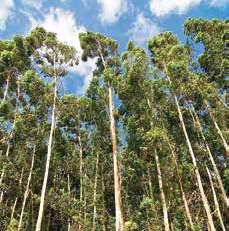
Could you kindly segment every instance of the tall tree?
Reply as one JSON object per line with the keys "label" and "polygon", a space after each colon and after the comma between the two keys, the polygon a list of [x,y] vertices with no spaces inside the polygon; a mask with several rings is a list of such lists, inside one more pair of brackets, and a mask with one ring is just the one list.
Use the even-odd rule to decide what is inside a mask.
{"label": "tall tree", "polygon": [[119,166],[117,145],[116,130],[115,125],[113,100],[112,82],[112,78],[115,78],[117,74],[117,64],[115,61],[117,54],[117,44],[111,39],[96,33],[88,32],[86,33],[80,34],[80,40],[83,51],[82,60],[86,61],[88,57],[91,58],[98,58],[97,64],[99,65],[99,71],[105,76],[104,81],[106,82],[108,93],[108,104],[110,124],[110,134],[112,143],[113,151],[114,178],[115,207],[116,211],[116,231],[122,231],[123,229],[122,201],[121,192],[121,178]]}

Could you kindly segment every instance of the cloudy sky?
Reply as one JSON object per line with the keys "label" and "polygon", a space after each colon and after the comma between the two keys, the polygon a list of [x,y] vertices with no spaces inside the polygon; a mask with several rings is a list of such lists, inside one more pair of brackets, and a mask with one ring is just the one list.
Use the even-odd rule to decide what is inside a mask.
{"label": "cloudy sky", "polygon": [[[0,39],[10,39],[16,34],[26,35],[33,28],[38,25],[42,26],[47,30],[57,33],[58,39],[77,48],[80,54],[80,50],[78,37],[78,33],[84,31],[96,31],[112,37],[117,40],[120,46],[120,52],[124,49],[130,39],[135,41],[139,46],[146,46],[146,41],[152,36],[162,31],[171,31],[177,34],[182,41],[184,40],[182,28],[183,23],[187,17],[201,17],[210,19],[215,18],[226,19],[229,15],[229,0],[0,0]],[[92,71],[94,67],[94,60],[90,60],[86,63],[80,63],[76,70],[64,81],[64,87],[66,91],[78,94],[83,94],[90,81]]]}

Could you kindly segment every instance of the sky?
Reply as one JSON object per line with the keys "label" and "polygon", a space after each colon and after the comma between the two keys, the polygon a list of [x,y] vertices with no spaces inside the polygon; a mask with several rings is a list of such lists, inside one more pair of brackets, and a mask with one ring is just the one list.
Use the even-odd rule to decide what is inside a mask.
{"label": "sky", "polygon": [[[157,34],[164,31],[171,31],[177,35],[181,41],[186,41],[183,32],[183,23],[189,17],[200,17],[208,19],[216,18],[225,19],[229,19],[229,0],[0,0],[0,40],[11,40],[15,34],[24,35],[28,34],[31,30],[37,26],[42,26],[48,31],[56,33],[59,40],[76,48],[80,57],[82,51],[80,47],[78,36],[80,32],[88,31],[99,32],[107,36],[111,37],[118,42],[120,53],[125,49],[129,40],[133,40],[139,46],[146,47],[148,39]],[[84,94],[92,77],[92,72],[95,67],[95,60],[91,59],[85,63],[81,62],[79,64],[67,77],[63,82],[62,87],[65,92],[81,95]]]}

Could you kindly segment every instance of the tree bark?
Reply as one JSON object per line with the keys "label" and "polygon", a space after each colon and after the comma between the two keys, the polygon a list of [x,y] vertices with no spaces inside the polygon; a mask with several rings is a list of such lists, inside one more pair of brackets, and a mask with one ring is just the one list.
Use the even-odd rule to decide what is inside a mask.
{"label": "tree bark", "polygon": [[3,104],[4,103],[6,99],[8,94],[9,84],[10,78],[10,74],[8,74],[6,82],[6,84],[4,92],[3,99],[2,98],[1,104]]}
{"label": "tree bark", "polygon": [[210,172],[207,166],[206,168],[208,175],[212,191],[214,200],[215,208],[217,212],[218,217],[220,221],[221,227],[223,231],[226,231],[223,221],[219,205],[215,190],[213,183],[212,177]]}
{"label": "tree bark", "polygon": [[29,188],[31,180],[32,174],[34,163],[34,161],[36,149],[35,145],[34,144],[32,157],[30,170],[29,175],[27,181],[26,189],[24,193],[22,206],[19,222],[18,227],[18,231],[20,231],[22,228],[22,224],[24,212],[25,207],[26,203],[29,193]]}
{"label": "tree bark", "polygon": [[160,192],[161,196],[163,211],[164,221],[165,231],[170,231],[168,215],[168,212],[166,202],[165,195],[163,190],[163,186],[162,177],[160,166],[159,158],[156,152],[155,153],[155,157],[157,168],[158,177],[159,185]]}
{"label": "tree bark", "polygon": [[[14,203],[12,207],[11,217],[10,221],[12,221],[13,220],[16,207],[17,205],[18,197],[18,195],[15,199]],[[19,182],[19,186],[18,184],[19,188],[20,189],[22,182],[24,172],[24,168],[23,167],[21,174]]]}
{"label": "tree bark", "polygon": [[197,123],[201,136],[203,140],[208,153],[209,158],[213,167],[214,171],[215,172],[218,183],[221,190],[224,202],[228,209],[229,207],[229,199],[227,197],[222,181],[221,177],[215,162],[209,146],[205,137],[202,126],[201,125],[199,118],[192,104],[192,110],[194,114],[194,116],[193,116],[191,111],[191,114],[193,118],[193,121]]}
{"label": "tree bark", "polygon": [[186,197],[183,187],[182,181],[181,177],[179,173],[179,169],[177,161],[176,154],[175,154],[171,144],[168,137],[167,136],[167,141],[172,154],[173,159],[175,163],[177,175],[180,188],[183,201],[185,207],[186,215],[187,217],[192,230],[194,230],[194,226],[192,218]]}
{"label": "tree bark", "polygon": [[[113,114],[113,102],[112,89],[109,83],[108,85],[108,89],[109,107],[110,127],[110,131],[112,144],[112,148],[113,164],[114,177],[115,205],[115,212],[116,222],[115,227],[116,225],[116,231],[123,231],[123,226],[124,224],[123,219],[122,208],[121,189],[120,172],[118,160],[117,155],[118,155],[117,150],[117,144],[116,135],[115,122]],[[104,59],[103,55],[101,51],[101,46],[99,42],[97,40],[99,48],[98,50],[104,67],[106,70],[106,63]]]}
{"label": "tree bark", "polygon": [[[208,221],[212,231],[215,231],[215,227],[213,221],[209,204],[205,193],[204,190],[201,178],[197,164],[197,162],[195,156],[186,128],[180,106],[176,95],[172,92],[175,100],[175,102],[177,109],[179,118],[185,138],[188,148],[190,154],[192,159],[192,163],[193,163],[195,169],[195,173],[199,189],[204,207],[207,215]],[[169,84],[172,85],[172,83],[168,74],[167,74],[168,72],[166,68],[165,66],[165,68],[166,72],[168,81],[169,81]]]}
{"label": "tree bark", "polygon": [[[67,177],[68,185],[68,190],[69,198],[71,194],[70,183],[70,178],[68,173]],[[69,217],[68,222],[68,231],[70,231],[71,227],[71,222]]]}
{"label": "tree bark", "polygon": [[48,177],[50,162],[51,158],[52,146],[53,135],[55,127],[55,117],[56,107],[57,89],[57,78],[58,77],[54,76],[54,93],[53,104],[52,113],[51,126],[49,138],[48,146],[46,163],[45,170],[44,178],[42,188],[40,201],[39,212],[37,220],[36,227],[35,231],[40,231],[41,229],[42,219],[44,207],[44,203],[46,190]]}
{"label": "tree bark", "polygon": [[80,163],[80,205],[81,205],[80,209],[79,222],[79,231],[82,229],[81,223],[82,221],[82,210],[81,206],[82,208],[83,198],[83,150],[82,148],[81,137],[79,133],[78,138],[79,147]]}
{"label": "tree bark", "polygon": [[224,148],[225,148],[226,156],[229,157],[229,145],[227,143],[226,139],[225,139],[221,130],[218,125],[218,123],[217,123],[215,118],[208,103],[205,99],[204,101],[207,108],[208,108],[209,114],[212,120],[217,131],[219,135],[222,140]]}
{"label": "tree bark", "polygon": [[97,187],[98,175],[99,159],[99,152],[97,152],[96,167],[95,178],[94,185],[93,200],[94,207],[93,210],[93,225],[92,230],[94,231],[96,230],[96,226],[97,212]]}
{"label": "tree bark", "polygon": [[109,100],[110,128],[112,144],[113,151],[113,155],[114,175],[114,179],[115,197],[115,201],[116,221],[116,231],[122,231],[123,229],[123,221],[122,208],[121,203],[122,205],[121,198],[121,191],[120,174],[119,165],[117,155],[117,145],[116,140],[115,123],[113,113],[113,109],[112,90],[110,86],[108,88],[109,96]]}
{"label": "tree bark", "polygon": [[[2,171],[0,181],[0,188],[2,185],[5,173],[5,166],[4,164]],[[10,143],[8,140],[7,144],[6,157],[10,156],[9,155],[10,147]],[[3,196],[4,192],[2,189],[0,197],[0,204],[1,204],[3,200]]]}

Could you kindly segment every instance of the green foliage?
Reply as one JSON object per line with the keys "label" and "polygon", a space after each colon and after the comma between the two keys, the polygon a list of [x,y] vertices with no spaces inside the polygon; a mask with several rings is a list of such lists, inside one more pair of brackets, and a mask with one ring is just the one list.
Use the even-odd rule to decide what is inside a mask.
{"label": "green foliage", "polygon": [[[212,175],[223,220],[226,226],[227,214],[218,182],[206,149],[208,145],[223,181],[225,191],[229,193],[229,175],[227,155],[221,136],[215,127],[216,122],[224,138],[228,142],[227,122],[228,108],[224,99],[225,87],[224,71],[228,61],[223,54],[227,20],[188,19],[184,26],[187,43],[183,45],[172,32],[165,32],[155,36],[148,41],[149,56],[147,51],[130,41],[122,54],[118,54],[118,42],[99,33],[89,32],[79,34],[82,51],[82,61],[93,59],[97,60],[92,79],[84,96],[78,96],[57,90],[55,114],[55,126],[52,144],[51,158],[43,218],[42,230],[67,230],[69,224],[73,230],[115,230],[115,212],[114,179],[108,90],[112,90],[114,105],[113,112],[117,137],[119,176],[121,180],[122,206],[124,221],[124,230],[164,230],[164,222],[162,192],[164,193],[170,228],[176,230],[207,230],[207,221],[195,175],[198,167],[210,208],[215,208],[212,192],[205,166],[212,170]],[[59,86],[59,78],[66,77],[70,67],[78,64],[77,50],[59,41],[54,33],[48,32],[38,26],[27,37],[16,36],[10,41],[0,41],[0,164],[1,179],[0,192],[3,200],[0,204],[0,230],[17,230],[29,174],[31,174],[23,218],[23,229],[28,230],[35,230],[36,222],[45,167],[48,140],[50,133],[51,119],[55,88]],[[181,124],[174,95],[176,96],[197,162],[197,167],[193,166]],[[184,203],[184,194],[186,197],[194,224],[192,228],[188,220]],[[197,59],[192,55],[197,43],[201,43],[204,49]],[[155,153],[159,158],[162,186],[159,183],[158,166],[155,162]],[[220,223],[216,213],[212,212],[216,229],[220,229]],[[198,117],[205,139],[202,137],[196,118],[193,114],[193,107]],[[11,214],[14,203],[16,203],[14,215],[11,220]],[[31,171],[31,164],[34,152],[34,165]],[[2,100],[5,92],[6,98]]]}

